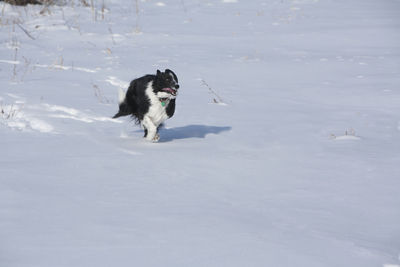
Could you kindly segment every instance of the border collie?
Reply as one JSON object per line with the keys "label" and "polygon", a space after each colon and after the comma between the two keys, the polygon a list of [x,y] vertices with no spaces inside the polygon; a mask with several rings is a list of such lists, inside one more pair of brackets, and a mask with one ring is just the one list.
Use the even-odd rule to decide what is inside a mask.
{"label": "border collie", "polygon": [[164,121],[173,116],[175,111],[175,102],[179,86],[177,77],[173,71],[166,69],[164,73],[157,69],[157,75],[146,75],[132,81],[126,93],[120,89],[119,110],[113,118],[130,115],[134,118],[137,124],[141,124],[144,129],[144,136],[148,141],[157,142],[160,138],[158,131]]}

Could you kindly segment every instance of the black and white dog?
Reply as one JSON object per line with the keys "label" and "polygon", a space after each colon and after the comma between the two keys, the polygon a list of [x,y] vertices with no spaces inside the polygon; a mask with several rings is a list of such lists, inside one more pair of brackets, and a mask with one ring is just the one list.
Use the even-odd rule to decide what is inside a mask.
{"label": "black and white dog", "polygon": [[142,125],[144,129],[144,136],[147,140],[156,142],[160,139],[158,131],[163,122],[174,115],[176,98],[179,86],[177,77],[173,71],[166,69],[164,73],[157,69],[157,75],[146,75],[131,82],[126,94],[121,89],[119,104],[119,112],[112,118],[116,118],[123,116],[130,115],[134,117],[137,123]]}

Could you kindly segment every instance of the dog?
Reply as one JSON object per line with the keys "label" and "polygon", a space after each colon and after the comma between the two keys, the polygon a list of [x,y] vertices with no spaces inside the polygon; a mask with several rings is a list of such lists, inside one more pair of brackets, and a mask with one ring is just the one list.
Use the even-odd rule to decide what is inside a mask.
{"label": "dog", "polygon": [[179,87],[177,75],[172,70],[166,69],[163,73],[158,69],[156,75],[146,75],[140,78],[134,79],[131,83],[126,93],[120,89],[119,110],[113,118],[130,115],[134,118],[137,124],[141,124],[144,129],[144,137],[149,141],[158,142],[160,138],[158,131],[165,121],[173,116],[175,112],[176,99]]}

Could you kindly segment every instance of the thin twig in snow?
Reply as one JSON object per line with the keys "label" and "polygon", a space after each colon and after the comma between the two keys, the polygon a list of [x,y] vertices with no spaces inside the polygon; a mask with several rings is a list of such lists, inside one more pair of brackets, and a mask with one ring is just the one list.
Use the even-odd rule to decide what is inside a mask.
{"label": "thin twig in snow", "polygon": [[224,104],[224,102],[220,96],[212,89],[204,79],[201,79],[203,85],[207,87],[208,89],[216,98],[213,98],[213,102],[216,103]]}
{"label": "thin twig in snow", "polygon": [[26,30],[18,23],[15,24],[27,35],[27,36],[33,40],[35,40],[35,38]]}

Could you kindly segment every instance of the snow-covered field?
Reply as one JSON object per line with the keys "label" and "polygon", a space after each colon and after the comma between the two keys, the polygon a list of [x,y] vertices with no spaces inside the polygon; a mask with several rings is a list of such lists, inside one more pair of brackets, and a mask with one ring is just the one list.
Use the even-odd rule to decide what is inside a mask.
{"label": "snow-covered field", "polygon": [[[105,0],[85,8],[79,1],[46,9],[37,6],[15,7],[0,3],[0,217],[0,267],[200,266],[281,266],[285,267],[400,266],[400,1],[396,0],[180,0],[145,0],[137,1]],[[175,116],[167,122],[159,143],[145,142],[141,129],[128,118],[110,119],[117,110],[117,88],[124,87],[134,78],[170,67],[178,75],[181,87]]]}

